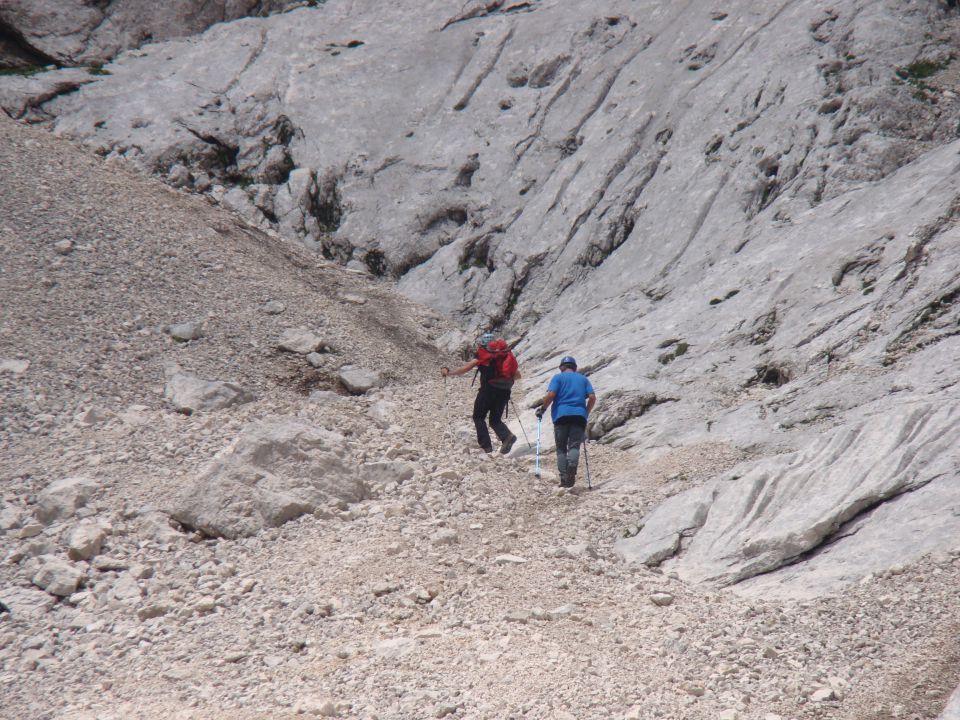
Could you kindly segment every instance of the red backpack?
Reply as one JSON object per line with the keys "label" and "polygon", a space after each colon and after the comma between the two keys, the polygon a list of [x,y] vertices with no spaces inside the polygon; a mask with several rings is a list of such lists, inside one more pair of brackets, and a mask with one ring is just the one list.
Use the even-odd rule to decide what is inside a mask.
{"label": "red backpack", "polygon": [[489,342],[486,347],[480,346],[477,350],[476,356],[482,383],[495,387],[507,389],[511,388],[518,370],[518,363],[514,355],[505,341],[500,339]]}

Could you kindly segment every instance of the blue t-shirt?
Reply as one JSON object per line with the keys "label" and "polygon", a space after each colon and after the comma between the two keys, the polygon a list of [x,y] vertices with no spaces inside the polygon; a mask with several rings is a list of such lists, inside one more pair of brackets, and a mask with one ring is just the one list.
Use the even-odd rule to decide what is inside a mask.
{"label": "blue t-shirt", "polygon": [[547,390],[556,395],[551,406],[551,417],[554,422],[559,418],[567,416],[576,416],[587,417],[586,400],[589,395],[594,394],[594,390],[588,378],[580,373],[567,371],[558,373],[552,377]]}

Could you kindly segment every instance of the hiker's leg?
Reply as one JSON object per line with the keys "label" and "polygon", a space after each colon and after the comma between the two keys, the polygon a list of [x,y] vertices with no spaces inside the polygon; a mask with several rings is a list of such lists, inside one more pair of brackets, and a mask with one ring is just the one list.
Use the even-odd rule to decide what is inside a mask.
{"label": "hiker's leg", "polygon": [[585,433],[585,428],[579,425],[568,425],[569,431],[566,449],[567,473],[568,483],[572,486],[575,482],[580,452],[580,447],[584,439]]}
{"label": "hiker's leg", "polygon": [[501,442],[505,441],[511,436],[511,432],[502,419],[505,410],[509,401],[510,393],[508,390],[501,390],[494,388],[490,388],[490,394],[491,398],[489,416],[489,424]]}
{"label": "hiker's leg", "polygon": [[492,442],[486,424],[485,418],[490,409],[489,406],[489,400],[486,388],[482,386],[478,392],[475,400],[473,412],[473,420],[475,424],[478,444],[483,450],[492,451]]}
{"label": "hiker's leg", "polygon": [[566,483],[567,467],[567,446],[570,426],[565,424],[554,425],[554,431],[558,469],[561,483]]}

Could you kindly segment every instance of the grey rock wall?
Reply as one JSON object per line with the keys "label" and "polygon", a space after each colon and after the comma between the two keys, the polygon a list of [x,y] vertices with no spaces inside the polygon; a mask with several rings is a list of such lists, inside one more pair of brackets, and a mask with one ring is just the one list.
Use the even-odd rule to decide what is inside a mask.
{"label": "grey rock wall", "polygon": [[217,23],[253,15],[262,15],[302,3],[290,0],[175,0],[164,2],[150,2],[146,0],[115,0],[111,2],[94,2],[90,0],[6,0],[0,6],[0,67],[16,67],[50,63],[69,65],[101,63],[111,59],[123,50],[138,47],[145,43],[196,34]]}

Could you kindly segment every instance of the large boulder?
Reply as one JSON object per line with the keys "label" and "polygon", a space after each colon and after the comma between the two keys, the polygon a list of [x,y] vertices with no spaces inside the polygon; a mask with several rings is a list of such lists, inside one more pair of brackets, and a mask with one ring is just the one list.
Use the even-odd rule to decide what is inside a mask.
{"label": "large boulder", "polygon": [[960,531],[960,493],[957,489],[957,450],[960,445],[960,404],[935,405],[916,403],[904,405],[899,412],[879,414],[860,423],[828,432],[804,450],[762,461],[749,468],[667,500],[650,514],[637,536],[617,542],[617,549],[626,560],[657,564],[688,581],[724,586],[740,583],[739,590],[769,596],[776,593],[813,595],[834,589],[897,564],[908,563],[928,552],[955,549]]}
{"label": "large boulder", "polygon": [[350,456],[347,444],[342,436],[316,427],[297,417],[280,417],[254,423],[245,428],[233,444],[211,462],[201,475],[180,494],[170,511],[171,517],[186,526],[211,536],[234,538],[253,534],[264,528],[276,526],[337,500],[352,502],[365,498],[367,487]]}
{"label": "large boulder", "polygon": [[40,493],[34,514],[38,521],[44,524],[48,524],[71,517],[78,509],[85,506],[94,495],[98,487],[98,483],[93,479],[82,477],[71,477],[55,481],[49,485]]}
{"label": "large boulder", "polygon": [[255,396],[237,384],[231,382],[202,379],[182,372],[176,372],[167,381],[164,393],[166,399],[180,412],[187,414],[218,410],[253,401]]}

